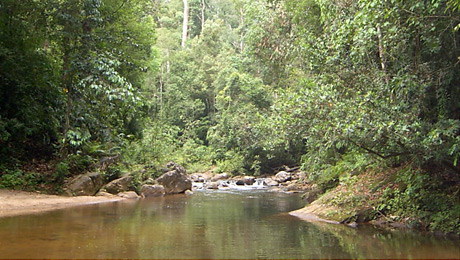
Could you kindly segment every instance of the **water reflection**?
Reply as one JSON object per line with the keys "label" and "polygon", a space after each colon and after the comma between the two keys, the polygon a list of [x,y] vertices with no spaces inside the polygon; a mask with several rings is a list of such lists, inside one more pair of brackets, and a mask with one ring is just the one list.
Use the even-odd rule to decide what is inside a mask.
{"label": "water reflection", "polygon": [[191,196],[181,195],[86,206],[61,210],[39,215],[6,218],[0,219],[0,258],[149,258],[196,258],[204,259],[219,258],[368,258],[459,258],[460,254],[458,240],[400,231],[386,231],[368,227],[353,229],[348,227],[321,223],[307,223],[285,213],[302,206],[302,202],[297,195],[262,191],[214,191],[212,192],[198,192]]}

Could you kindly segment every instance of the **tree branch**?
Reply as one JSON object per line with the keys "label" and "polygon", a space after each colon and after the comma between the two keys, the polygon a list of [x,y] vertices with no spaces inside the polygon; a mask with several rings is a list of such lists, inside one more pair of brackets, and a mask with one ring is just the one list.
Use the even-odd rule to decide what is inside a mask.
{"label": "tree branch", "polygon": [[357,143],[350,139],[348,139],[349,142],[358,147],[362,149],[371,154],[375,155],[384,160],[387,159],[398,156],[405,155],[409,155],[414,153],[411,152],[405,152],[391,153],[387,155],[384,155],[378,152],[366,147],[363,145]]}

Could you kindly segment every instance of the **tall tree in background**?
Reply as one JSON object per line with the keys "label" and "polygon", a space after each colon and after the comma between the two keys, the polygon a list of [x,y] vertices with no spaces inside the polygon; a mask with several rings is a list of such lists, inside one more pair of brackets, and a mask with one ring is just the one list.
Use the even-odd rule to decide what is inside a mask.
{"label": "tall tree in background", "polygon": [[182,40],[181,44],[182,48],[185,48],[186,41],[188,37],[189,19],[190,13],[190,9],[189,5],[188,0],[183,0],[183,6],[184,4],[183,11],[183,16],[182,35]]}

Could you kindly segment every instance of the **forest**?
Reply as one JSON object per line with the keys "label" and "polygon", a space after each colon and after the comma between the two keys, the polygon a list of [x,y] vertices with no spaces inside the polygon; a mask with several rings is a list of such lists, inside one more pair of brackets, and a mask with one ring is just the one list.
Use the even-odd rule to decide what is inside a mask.
{"label": "forest", "polygon": [[351,179],[356,182],[371,172],[388,175],[387,181],[369,188],[379,194],[375,206],[381,214],[412,220],[414,226],[426,223],[426,229],[460,233],[460,22],[460,0],[454,0],[100,0],[1,0],[0,5],[0,189],[45,190],[50,193],[60,193],[66,180],[80,173],[99,170],[109,181],[128,172],[138,172],[136,182],[160,174],[160,167],[171,160],[184,166],[189,173],[210,171],[259,176],[275,173],[284,167],[300,167],[306,173],[305,182],[317,184],[326,192]]}

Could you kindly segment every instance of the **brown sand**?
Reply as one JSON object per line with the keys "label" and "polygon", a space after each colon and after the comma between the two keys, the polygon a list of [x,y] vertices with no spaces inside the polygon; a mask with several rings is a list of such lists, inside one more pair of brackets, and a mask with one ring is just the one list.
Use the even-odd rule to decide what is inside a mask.
{"label": "brown sand", "polygon": [[12,216],[38,213],[46,211],[65,208],[75,206],[89,204],[118,201],[124,199],[119,197],[93,196],[66,197],[53,195],[47,195],[31,192],[8,190],[0,190],[0,217]]}

